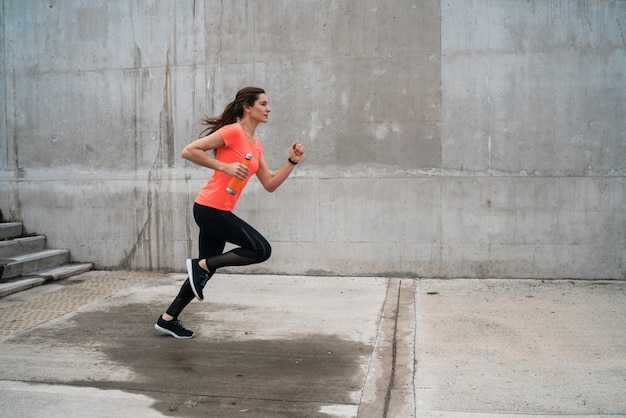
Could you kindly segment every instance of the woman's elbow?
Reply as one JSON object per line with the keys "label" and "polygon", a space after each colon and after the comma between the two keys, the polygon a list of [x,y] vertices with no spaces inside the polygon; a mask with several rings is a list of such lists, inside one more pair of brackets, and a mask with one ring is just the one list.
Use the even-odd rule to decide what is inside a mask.
{"label": "woman's elbow", "polygon": [[182,150],[181,155],[181,157],[184,159],[189,160],[191,156],[192,153],[188,146],[187,146]]}
{"label": "woman's elbow", "polygon": [[277,188],[277,187],[273,182],[271,178],[266,178],[257,176],[264,190],[268,192],[273,193]]}

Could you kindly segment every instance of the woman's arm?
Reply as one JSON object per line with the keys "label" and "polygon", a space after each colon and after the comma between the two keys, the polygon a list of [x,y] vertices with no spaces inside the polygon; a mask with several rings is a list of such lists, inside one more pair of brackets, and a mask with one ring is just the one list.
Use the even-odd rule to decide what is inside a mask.
{"label": "woman's arm", "polygon": [[220,171],[230,176],[235,176],[242,180],[246,178],[248,174],[248,167],[238,162],[227,164],[212,157],[206,152],[216,149],[225,145],[223,138],[219,132],[214,133],[196,140],[185,147],[182,152],[183,158],[196,164],[210,169]]}
{"label": "woman's arm", "polygon": [[[272,173],[267,166],[263,158],[260,158],[259,163],[259,167],[256,173],[256,175],[264,188],[269,192],[275,191],[287,178],[294,169],[295,165],[288,161],[276,173]],[[301,160],[304,153],[304,147],[296,142],[294,142],[289,149],[289,158],[293,161],[297,163]]]}

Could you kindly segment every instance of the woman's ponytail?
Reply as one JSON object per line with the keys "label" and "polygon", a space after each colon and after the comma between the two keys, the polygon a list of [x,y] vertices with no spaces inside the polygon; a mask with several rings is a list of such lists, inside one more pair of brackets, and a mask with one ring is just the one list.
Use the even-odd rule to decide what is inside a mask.
{"label": "woman's ponytail", "polygon": [[263,89],[255,87],[245,87],[238,92],[234,101],[228,104],[220,116],[216,117],[210,117],[206,116],[200,120],[199,124],[207,126],[200,134],[199,137],[203,137],[211,134],[227,124],[231,124],[237,122],[237,120],[243,117],[243,105],[253,106],[260,94],[266,93]]}

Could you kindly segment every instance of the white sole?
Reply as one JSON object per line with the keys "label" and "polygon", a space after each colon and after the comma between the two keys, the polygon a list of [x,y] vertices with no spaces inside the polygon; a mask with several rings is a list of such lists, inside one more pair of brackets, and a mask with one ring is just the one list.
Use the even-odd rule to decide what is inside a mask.
{"label": "white sole", "polygon": [[188,339],[193,338],[194,334],[188,337],[183,336],[179,336],[174,333],[171,331],[159,326],[158,324],[155,324],[155,329],[161,332],[169,335],[175,338],[180,339]]}

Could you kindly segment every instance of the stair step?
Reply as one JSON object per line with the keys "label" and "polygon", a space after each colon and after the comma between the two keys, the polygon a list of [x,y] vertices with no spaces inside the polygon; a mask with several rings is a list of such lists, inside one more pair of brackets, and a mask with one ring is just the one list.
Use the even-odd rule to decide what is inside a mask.
{"label": "stair step", "polygon": [[37,236],[16,238],[10,240],[0,241],[0,259],[8,259],[20,254],[30,253],[44,250],[46,245],[46,237],[42,235]]}
{"label": "stair step", "polygon": [[20,277],[18,278],[8,279],[0,282],[0,298],[32,288],[43,284],[47,281],[43,278],[39,277],[32,277],[28,278]]}
{"label": "stair step", "polygon": [[0,224],[0,239],[13,238],[22,235],[23,228],[22,223],[18,222],[4,222]]}
{"label": "stair step", "polygon": [[0,279],[13,278],[28,273],[64,264],[69,261],[69,250],[44,250],[37,252],[14,256],[15,257],[0,260],[0,267],[2,270],[0,273]]}
{"label": "stair step", "polygon": [[93,263],[78,263],[76,264],[68,264],[44,269],[25,274],[22,276],[26,278],[42,278],[48,281],[60,280],[68,277],[89,271],[93,269]]}
{"label": "stair step", "polygon": [[69,250],[46,249],[46,237],[42,235],[25,236],[22,222],[0,222],[0,297],[15,293],[43,284],[49,281],[59,280],[94,269],[92,263],[68,264],[70,257]]}
{"label": "stair step", "polygon": [[60,280],[68,277],[86,272],[93,269],[93,264],[89,263],[83,263],[81,264],[68,264],[60,266],[32,272],[20,277],[4,280],[0,284],[0,298],[12,294],[38,286],[50,281]]}

